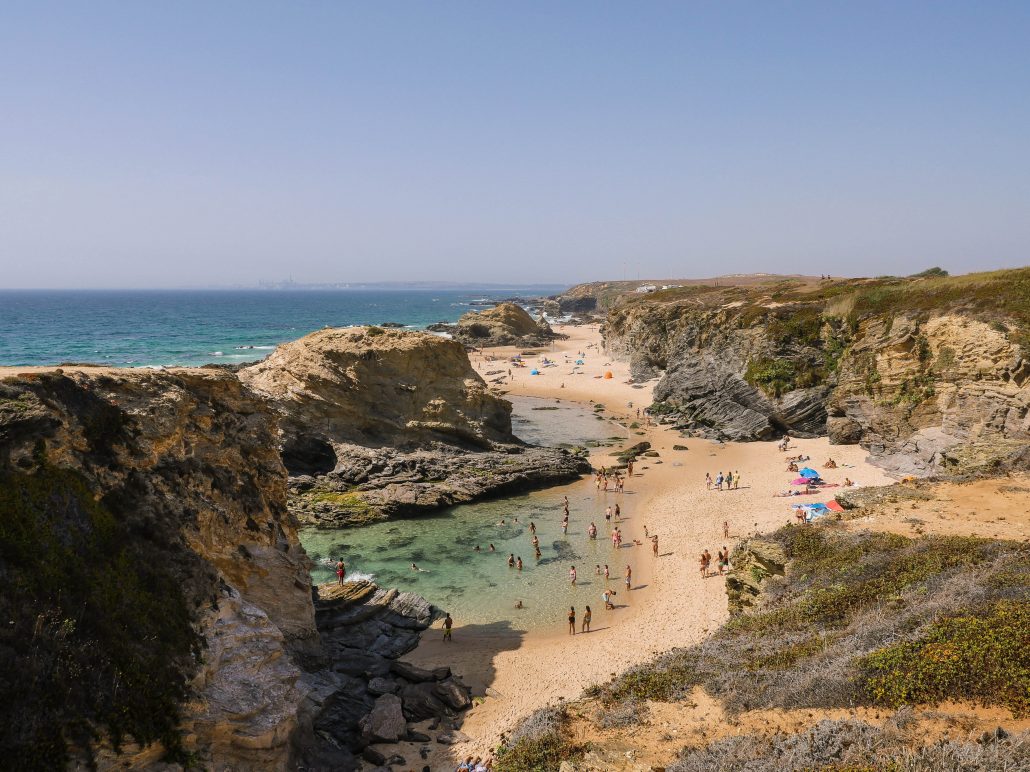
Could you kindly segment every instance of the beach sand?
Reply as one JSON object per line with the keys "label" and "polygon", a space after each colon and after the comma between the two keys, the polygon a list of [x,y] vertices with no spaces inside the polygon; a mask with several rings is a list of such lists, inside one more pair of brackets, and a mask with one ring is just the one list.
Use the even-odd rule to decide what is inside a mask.
{"label": "beach sand", "polygon": [[[439,629],[427,630],[419,647],[406,658],[421,666],[450,665],[482,700],[466,714],[460,728],[471,740],[448,747],[434,744],[428,762],[435,771],[469,755],[489,756],[501,736],[531,712],[550,703],[577,698],[585,688],[673,647],[695,644],[728,618],[723,578],[700,578],[698,556],[706,547],[712,554],[753,533],[773,530],[793,520],[791,503],[829,501],[835,488],[810,497],[776,498],[795,475],[786,472],[786,455],[810,455],[810,465],[820,469],[829,456],[836,460],[839,468],[825,472],[826,481],[839,484],[847,476],[860,485],[880,485],[892,482],[882,471],[865,462],[866,452],[858,446],[832,446],[825,438],[793,441],[787,454],[779,451],[775,442],[727,443],[682,438],[667,426],[639,429],[630,431],[630,443],[648,440],[661,457],[639,459],[625,494],[598,495],[599,539],[604,538],[604,505],[618,501],[624,511],[624,547],[617,553],[611,549],[612,587],[617,589],[615,612],[603,610],[601,585],[590,566],[580,568],[580,576],[592,580],[576,607],[579,620],[585,605],[593,607],[593,632],[569,636],[565,618],[555,619],[553,630],[517,631],[508,624],[465,626],[456,618],[453,643],[443,644]],[[654,382],[631,384],[628,365],[604,355],[597,325],[560,328],[570,339],[556,342],[542,354],[559,364],[555,367],[538,367],[539,357],[526,358],[529,367],[513,369],[513,379],[508,382],[506,359],[518,351],[506,347],[473,354],[471,360],[488,381],[501,376],[485,373],[503,369],[505,383],[496,386],[509,394],[605,404],[605,415],[627,425],[636,420],[636,409],[651,405]],[[731,470],[741,472],[742,488],[730,491],[707,491],[703,477]],[[612,448],[600,448],[591,456],[595,467],[611,463]],[[569,487],[581,495],[596,494],[594,480],[587,478]],[[659,537],[660,556],[655,558],[644,536],[644,526]],[[633,567],[633,590],[625,593],[621,579],[627,563]],[[417,755],[419,743],[393,746],[409,759]],[[573,372],[577,352],[585,352],[584,365]],[[729,525],[730,539],[723,539],[723,522]],[[535,364],[541,375],[529,375]],[[673,445],[687,446],[688,450],[673,450]]]}

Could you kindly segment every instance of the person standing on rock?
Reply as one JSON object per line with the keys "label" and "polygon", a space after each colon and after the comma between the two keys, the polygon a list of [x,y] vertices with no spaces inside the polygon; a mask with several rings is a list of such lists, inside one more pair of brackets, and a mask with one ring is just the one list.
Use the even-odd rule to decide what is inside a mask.
{"label": "person standing on rock", "polygon": [[443,623],[444,632],[443,637],[443,641],[448,642],[452,642],[452,629],[453,621],[451,616],[448,611],[445,615]]}
{"label": "person standing on rock", "polygon": [[341,587],[344,583],[346,569],[345,564],[342,558],[336,563],[336,571],[338,578],[338,582]]}

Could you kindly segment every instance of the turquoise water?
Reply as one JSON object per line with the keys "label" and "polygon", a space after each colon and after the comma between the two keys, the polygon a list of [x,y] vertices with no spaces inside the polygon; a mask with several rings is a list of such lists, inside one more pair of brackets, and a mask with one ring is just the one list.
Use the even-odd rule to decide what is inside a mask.
{"label": "turquoise water", "polygon": [[514,290],[496,291],[410,290],[381,291],[363,290],[306,291],[241,290],[237,291],[0,291],[0,365],[44,365],[65,362],[96,363],[114,366],[161,366],[248,362],[263,358],[277,345],[323,327],[394,322],[420,328],[439,321],[453,321],[471,308],[472,300],[510,297]]}
{"label": "turquoise water", "polygon": [[[319,582],[335,580],[333,565],[342,556],[350,573],[370,576],[380,585],[418,592],[438,606],[450,611],[458,624],[484,624],[508,619],[518,630],[561,624],[569,605],[591,605],[598,621],[604,580],[594,574],[595,564],[610,564],[614,587],[619,587],[627,559],[616,554],[605,527],[604,508],[619,502],[625,515],[632,516],[633,495],[598,492],[590,478],[580,482],[530,494],[455,507],[430,516],[385,522],[360,528],[329,531],[308,528],[301,533],[301,541],[316,564],[314,579]],[[596,419],[590,411],[569,403],[560,403],[560,410],[534,411],[532,407],[557,405],[553,400],[515,399],[514,426],[523,438],[544,444],[578,443],[626,434],[618,425]],[[567,537],[561,531],[563,494],[570,499],[570,523]],[[530,520],[536,523],[542,557],[535,561],[529,528]],[[522,572],[507,566],[509,552],[524,560]],[[598,538],[590,541],[586,531],[592,519],[598,525]],[[572,564],[578,571],[577,589],[570,586],[568,572]],[[522,600],[524,609],[514,609],[515,600]],[[624,546],[624,555],[638,553]],[[413,561],[422,571],[411,570]],[[497,551],[487,551],[491,542]]]}

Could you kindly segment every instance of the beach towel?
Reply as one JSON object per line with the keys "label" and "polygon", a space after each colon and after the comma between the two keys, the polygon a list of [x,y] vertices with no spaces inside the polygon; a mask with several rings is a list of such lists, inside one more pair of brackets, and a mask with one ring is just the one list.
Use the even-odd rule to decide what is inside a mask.
{"label": "beach towel", "polygon": [[799,477],[794,479],[791,484],[797,486],[810,484],[810,480],[804,477]]}
{"label": "beach towel", "polygon": [[830,510],[836,512],[843,512],[845,508],[835,500],[832,500],[826,503],[826,507]]}

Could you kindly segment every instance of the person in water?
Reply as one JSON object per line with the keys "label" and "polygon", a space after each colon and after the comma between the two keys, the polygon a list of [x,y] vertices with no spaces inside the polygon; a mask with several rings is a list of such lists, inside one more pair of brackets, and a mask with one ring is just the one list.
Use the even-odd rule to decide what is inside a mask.
{"label": "person in water", "polygon": [[522,609],[523,607],[523,602],[520,600],[516,600],[514,606],[517,609]]}
{"label": "person in water", "polygon": [[490,542],[488,549],[491,552],[497,551],[495,549],[495,546],[491,543]]}
{"label": "person in water", "polygon": [[444,632],[443,641],[448,642],[452,642],[452,629],[453,621],[448,611],[445,616],[443,623]]}
{"label": "person in water", "polygon": [[530,523],[530,529],[531,533],[535,534],[536,532],[536,528],[535,524],[532,520]]}
{"label": "person in water", "polygon": [[476,545],[474,549],[474,551],[479,552],[481,551],[481,547],[480,545]]}
{"label": "person in water", "polygon": [[597,531],[597,527],[592,521],[588,529],[588,535],[590,539],[596,539]]}
{"label": "person in water", "polygon": [[521,557],[520,555],[517,559],[516,563],[516,567],[519,571],[523,570],[523,562]]}
{"label": "person in water", "polygon": [[589,605],[587,605],[582,619],[582,625],[581,632],[590,632],[590,626],[592,613]]}
{"label": "person in water", "polygon": [[577,572],[575,566],[572,566],[570,569],[569,574],[571,586],[576,586]]}
{"label": "person in water", "polygon": [[344,584],[344,580],[346,571],[346,567],[344,562],[342,558],[340,558],[336,565],[336,571],[338,578],[338,582],[341,586]]}
{"label": "person in water", "polygon": [[507,561],[509,567],[514,567],[515,563],[515,557],[513,553],[511,553]]}

